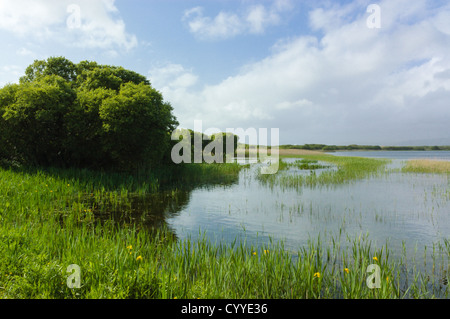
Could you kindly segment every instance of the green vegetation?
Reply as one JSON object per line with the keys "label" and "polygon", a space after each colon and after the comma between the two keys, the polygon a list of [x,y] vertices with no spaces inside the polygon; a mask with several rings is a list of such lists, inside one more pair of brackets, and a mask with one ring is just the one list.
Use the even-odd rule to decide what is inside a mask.
{"label": "green vegetation", "polygon": [[[203,236],[200,240],[177,240],[166,227],[149,227],[144,213],[131,219],[133,211],[126,209],[136,195],[144,201],[148,185],[143,178],[139,181],[117,176],[86,171],[58,170],[27,172],[3,168],[0,172],[0,290],[0,298],[403,298],[407,297],[426,298],[449,293],[432,287],[427,279],[418,272],[412,273],[407,287],[400,283],[406,264],[390,261],[388,247],[375,248],[364,238],[349,239],[335,238],[327,244],[319,239],[296,251],[287,251],[281,242],[255,247],[240,241],[230,245],[212,243]],[[379,264],[381,271],[381,289],[369,289],[366,284],[368,264]],[[72,264],[80,265],[81,272],[81,289],[67,287],[67,267]],[[173,190],[156,199],[171,198],[165,205],[183,204],[182,190]],[[214,165],[217,174],[235,175],[240,171],[236,165]],[[211,172],[210,165],[192,165],[193,175],[207,177]],[[122,214],[119,219],[112,214],[117,205]],[[448,254],[450,246],[441,248]]]}
{"label": "green vegetation", "polygon": [[[233,183],[243,166],[235,164],[190,164],[176,172],[170,170],[153,173],[141,171],[139,175],[100,172],[83,169],[0,169],[0,279],[0,298],[419,298],[448,297],[448,290],[440,277],[430,278],[402,260],[391,260],[388,245],[378,248],[365,238],[341,238],[341,234],[324,242],[320,237],[295,251],[286,250],[282,241],[256,247],[237,240],[232,244],[212,243],[203,236],[199,240],[177,239],[165,225],[163,214],[172,211],[176,212],[189,199],[189,189],[183,189],[182,185],[198,186]],[[324,161],[333,162],[348,174],[351,169],[360,170],[356,175],[344,176],[343,181],[364,176],[363,170],[374,172],[384,161],[374,162],[356,158],[338,158],[322,155],[287,163],[293,167],[310,169]],[[366,284],[368,274],[366,270],[369,264],[380,265],[381,289],[369,289]],[[80,265],[81,272],[81,288],[69,289],[67,267],[72,264]],[[450,254],[450,245],[446,242],[436,253],[436,258]],[[171,183],[181,180],[177,188]],[[338,182],[338,178],[328,180]]]}
{"label": "green vegetation", "polygon": [[37,60],[27,68],[19,84],[9,84],[0,89],[0,161],[16,164],[44,166],[102,168],[127,170],[158,165],[167,160],[171,145],[170,134],[177,124],[170,104],[163,101],[162,95],[152,87],[146,78],[132,71],[119,67],[108,66],[86,61],[75,64],[62,57]]}
{"label": "green vegetation", "polygon": [[[291,174],[276,174],[266,175],[260,174],[258,177],[261,181],[271,186],[277,185],[285,187],[296,188],[306,186],[332,185],[345,183],[379,173],[389,161],[382,159],[376,159],[357,157],[340,157],[324,154],[318,155],[302,155],[303,160],[288,164],[283,161],[283,157],[286,158],[291,156],[281,156],[279,168],[282,171],[294,166],[304,165],[309,162],[307,169],[312,170],[312,174],[307,175]],[[335,166],[336,169],[325,170],[319,174],[314,174],[314,169],[323,168],[323,164],[316,164],[316,166],[310,166],[311,163],[317,163],[318,161],[330,163]],[[292,157],[299,157],[297,155]]]}
{"label": "green vegetation", "polygon": [[[0,298],[70,298],[79,296],[80,291],[68,289],[66,283],[66,267],[74,263],[79,264],[83,271],[83,281],[87,288],[82,290],[81,297],[143,297],[134,283],[139,275],[137,257],[138,251],[148,261],[148,252],[153,251],[158,255],[163,252],[154,249],[161,238],[154,232],[162,226],[164,230],[164,217],[157,214],[162,214],[170,207],[174,208],[187,202],[190,189],[185,189],[185,182],[190,187],[220,183],[227,185],[235,180],[242,166],[235,164],[209,165],[190,164],[176,172],[172,170],[162,171],[157,174],[142,172],[138,175],[123,173],[107,173],[82,169],[30,169],[4,168],[0,169],[0,261]],[[138,281],[141,286],[152,286],[152,279],[145,276]],[[171,236],[169,231],[164,231],[164,239],[169,240]],[[132,244],[133,251],[126,248]],[[157,258],[153,262],[164,262]],[[180,184],[173,184],[175,178]],[[167,256],[170,250],[163,250]],[[166,190],[167,183],[172,187]]]}
{"label": "green vegetation", "polygon": [[[171,134],[175,144],[172,149],[172,158],[178,165],[178,162],[190,163],[194,162],[195,163],[203,162],[211,164],[212,163],[225,163],[227,155],[234,157],[238,146],[239,137],[231,133],[225,133],[225,132],[213,134],[210,136],[200,132],[195,132],[189,129],[177,129]],[[175,156],[180,159],[175,160]]]}
{"label": "green vegetation", "polygon": [[[294,167],[298,169],[305,170],[312,170],[326,168],[330,167],[328,165],[320,164],[318,160],[306,159],[299,159],[292,162],[288,163],[287,162],[283,169],[290,167]],[[286,163],[283,160],[282,163]]]}
{"label": "green vegetation", "polygon": [[450,146],[390,146],[368,145],[358,145],[354,144],[348,145],[337,145],[315,144],[310,144],[298,145],[286,144],[278,146],[281,149],[301,149],[306,150],[329,151],[346,151],[363,150],[370,151],[374,150],[376,151],[380,150],[391,151],[425,151],[446,150],[450,150]]}
{"label": "green vegetation", "polygon": [[431,160],[421,159],[419,160],[409,160],[406,164],[402,169],[403,172],[422,173],[450,173],[450,161],[435,160]]}
{"label": "green vegetation", "polygon": [[[341,238],[341,234],[325,243],[319,238],[294,252],[285,249],[282,241],[255,247],[237,239],[233,244],[212,243],[204,236],[195,241],[177,239],[165,222],[167,215],[177,213],[188,201],[193,188],[214,186],[227,187],[237,181],[240,171],[248,166],[234,164],[169,164],[170,148],[175,144],[170,135],[176,124],[171,107],[143,76],[119,67],[105,66],[86,61],[75,64],[64,58],[51,58],[46,61],[36,61],[28,67],[19,84],[10,84],[0,89],[0,265],[0,298],[411,298],[448,297],[448,289],[441,286],[442,278],[432,281],[427,276],[411,270],[405,262],[389,260],[389,247],[374,248],[366,238]],[[259,175],[260,180],[270,185],[297,187],[340,184],[367,177],[382,171],[387,160],[307,154],[292,162],[280,160],[280,174]],[[217,158],[225,155],[227,140],[237,145],[237,137],[221,133],[209,137],[188,130],[189,154],[195,154],[195,136],[201,135],[201,148]],[[378,264],[382,280],[380,289],[369,289],[366,284],[368,264]],[[69,288],[67,267],[73,264],[79,265],[81,270],[81,288]],[[446,240],[435,256],[449,256],[450,246]],[[309,175],[287,174],[290,170],[311,171]],[[210,147],[209,142],[219,142],[220,147]],[[315,145],[307,145],[308,149],[325,149]]]}

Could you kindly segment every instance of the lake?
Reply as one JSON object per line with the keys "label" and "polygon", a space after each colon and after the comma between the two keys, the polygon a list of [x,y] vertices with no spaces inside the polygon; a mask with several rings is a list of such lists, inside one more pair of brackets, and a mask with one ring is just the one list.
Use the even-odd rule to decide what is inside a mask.
{"label": "lake", "polygon": [[[258,164],[253,164],[248,168],[241,171],[236,181],[222,185],[211,185],[194,189],[186,195],[183,204],[171,209],[170,214],[164,214],[165,222],[179,239],[188,238],[195,239],[202,235],[214,242],[222,242],[231,243],[237,239],[244,240],[253,245],[264,245],[271,241],[283,240],[285,248],[294,252],[319,236],[326,243],[338,237],[344,242],[346,237],[351,238],[365,237],[378,247],[387,244],[394,257],[400,257],[406,253],[409,258],[425,263],[427,257],[422,252],[426,246],[429,254],[436,247],[448,244],[450,229],[450,184],[449,175],[402,173],[399,169],[403,160],[424,157],[429,158],[450,159],[450,152],[443,151],[431,152],[411,152],[407,151],[379,152],[361,152],[332,153],[336,156],[361,156],[389,158],[394,159],[383,174],[362,179],[340,185],[296,188],[292,189],[274,186],[269,187],[257,179]],[[284,159],[291,162],[296,159]]]}

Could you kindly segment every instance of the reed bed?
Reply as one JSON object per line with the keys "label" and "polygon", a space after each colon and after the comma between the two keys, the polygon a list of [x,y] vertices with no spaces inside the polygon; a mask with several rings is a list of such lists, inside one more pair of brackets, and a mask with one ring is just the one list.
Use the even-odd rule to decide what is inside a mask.
{"label": "reed bed", "polygon": [[[293,174],[259,174],[258,178],[263,182],[270,186],[278,185],[276,186],[294,188],[322,186],[337,185],[368,177],[384,172],[383,168],[390,160],[355,157],[347,157],[335,156],[324,154],[319,155],[305,155],[299,156],[303,159],[297,161],[292,164],[288,164],[282,159],[289,157],[300,157],[298,156],[284,156],[280,158],[279,165],[279,170],[282,171],[296,165],[308,165],[304,168],[311,169],[311,174],[307,175]],[[310,166],[312,162],[320,162],[328,163],[333,165],[336,169],[327,170],[316,175],[314,169],[325,167],[319,163],[314,166]]]}
{"label": "reed bed", "polygon": [[418,159],[416,160],[411,160],[407,161],[406,165],[402,170],[403,172],[422,173],[445,173],[450,174],[450,161],[440,160]]}

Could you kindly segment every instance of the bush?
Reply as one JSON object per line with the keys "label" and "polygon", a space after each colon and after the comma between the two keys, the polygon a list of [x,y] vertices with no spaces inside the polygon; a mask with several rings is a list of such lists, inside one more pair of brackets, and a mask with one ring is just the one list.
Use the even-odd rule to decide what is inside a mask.
{"label": "bush", "polygon": [[0,160],[5,161],[15,161],[25,164],[44,166],[52,166],[129,169],[145,166],[159,165],[171,146],[169,132],[175,129],[177,123],[170,104],[164,101],[161,93],[154,89],[146,78],[135,72],[119,67],[99,65],[94,62],[82,61],[77,65],[62,57],[50,58],[46,61],[36,61],[26,69],[25,74],[20,80],[19,84],[9,84],[0,89]]}

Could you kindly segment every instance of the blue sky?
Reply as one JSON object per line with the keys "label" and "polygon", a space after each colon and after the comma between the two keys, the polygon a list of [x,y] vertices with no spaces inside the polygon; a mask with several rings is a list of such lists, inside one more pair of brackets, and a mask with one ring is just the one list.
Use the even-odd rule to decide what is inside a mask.
{"label": "blue sky", "polygon": [[[194,120],[203,120],[203,129],[214,127],[223,130],[227,128],[280,128],[280,143],[366,144],[393,145],[406,141],[446,139],[446,144],[450,144],[450,5],[448,1],[404,0],[367,1],[223,0],[194,1],[189,0],[0,0],[0,85],[17,81],[27,66],[37,59],[45,59],[51,56],[64,56],[72,61],[91,60],[103,64],[120,65],[146,76],[171,104],[182,127],[193,128]],[[367,10],[370,5],[376,5],[377,11]]]}

